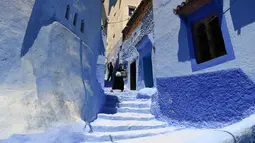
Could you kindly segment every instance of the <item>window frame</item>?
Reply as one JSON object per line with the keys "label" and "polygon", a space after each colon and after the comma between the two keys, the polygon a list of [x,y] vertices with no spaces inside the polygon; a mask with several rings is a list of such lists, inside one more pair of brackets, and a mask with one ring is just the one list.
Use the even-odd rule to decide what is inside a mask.
{"label": "window frame", "polygon": [[[222,15],[223,12],[220,4],[213,0],[212,1],[212,2],[202,7],[196,11],[192,13],[186,17],[180,16],[181,20],[186,22],[187,30],[188,42],[190,54],[191,65],[192,71],[196,71],[204,69],[218,65],[235,59],[235,57],[229,33],[227,26],[226,20],[224,14]],[[210,60],[202,63],[198,64],[195,57],[195,48],[193,43],[192,28],[192,23],[199,21],[209,15],[215,13],[216,13],[219,19],[223,38],[225,46],[226,52],[228,52],[224,55]]]}

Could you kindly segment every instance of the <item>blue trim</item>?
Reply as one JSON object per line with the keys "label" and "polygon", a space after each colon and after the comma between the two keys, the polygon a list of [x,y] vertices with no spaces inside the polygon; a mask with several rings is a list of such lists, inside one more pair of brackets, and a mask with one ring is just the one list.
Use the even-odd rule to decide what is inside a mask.
{"label": "blue trim", "polygon": [[[212,2],[203,7],[192,13],[186,17],[180,16],[181,19],[187,23],[187,31],[189,47],[191,61],[191,65],[192,71],[196,71],[200,70],[214,66],[230,61],[235,59],[233,48],[230,37],[226,22],[225,16],[223,14],[222,16],[223,10],[222,5],[215,0],[212,1]],[[192,35],[192,31],[191,24],[202,19],[212,13],[217,13],[218,16],[221,23],[221,28],[227,54],[225,55],[200,64],[197,63],[195,57],[193,41]]]}
{"label": "blue trim", "polygon": [[141,58],[148,54],[149,53],[153,52],[152,51],[152,46],[153,48],[152,43],[149,38],[147,34],[146,37],[145,35],[141,42],[137,45],[137,50],[139,53],[139,57]]}

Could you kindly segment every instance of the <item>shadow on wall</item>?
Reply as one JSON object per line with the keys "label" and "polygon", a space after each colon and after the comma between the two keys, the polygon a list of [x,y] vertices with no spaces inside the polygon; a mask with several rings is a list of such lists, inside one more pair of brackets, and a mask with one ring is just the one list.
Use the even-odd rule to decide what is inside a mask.
{"label": "shadow on wall", "polygon": [[189,44],[188,43],[187,29],[185,23],[182,19],[180,19],[181,25],[180,23],[180,28],[178,38],[179,47],[178,54],[178,61],[181,62],[185,62],[190,60]]}
{"label": "shadow on wall", "polygon": [[83,68],[83,63],[84,65],[83,60],[84,60],[83,57],[83,47],[84,49],[83,44],[81,39],[80,42],[80,59],[81,73],[82,81],[84,89],[84,98],[86,99],[82,100],[85,102],[82,104],[81,115],[82,119],[87,122],[90,122],[94,120],[95,119],[91,119],[93,113],[96,113],[92,111],[94,106],[89,105],[94,102],[87,102],[92,100],[93,96],[91,94],[90,96],[85,83],[86,78],[88,82],[89,81],[88,78],[89,78],[88,75],[89,71],[84,70],[87,69],[88,69],[92,70],[89,68]]}
{"label": "shadow on wall", "polygon": [[170,122],[174,122],[178,121],[183,123],[188,122],[188,126],[216,128],[225,126],[235,122],[237,122],[250,115],[254,114],[255,96],[255,84],[247,76],[241,69],[233,69],[231,70],[227,70],[200,74],[180,77],[158,78],[157,81],[158,92],[159,92],[157,103],[159,104],[161,112],[164,116],[168,117]]}
{"label": "shadow on wall", "polygon": [[240,33],[241,35],[241,28],[250,24],[254,22],[255,22],[255,14],[254,16],[255,11],[254,9],[255,1],[253,0],[244,0],[246,1],[238,0],[230,0],[230,12],[232,19],[235,31],[236,30],[239,36]]}
{"label": "shadow on wall", "polygon": [[55,16],[56,12],[55,9],[57,8],[53,7],[57,4],[55,0],[36,0],[27,26],[26,32],[24,37],[20,56],[22,57],[27,53],[34,43],[34,42],[36,39],[41,28],[41,27],[46,26],[52,24],[55,20]]}
{"label": "shadow on wall", "polygon": [[[80,41],[80,60],[81,70],[81,74],[84,90],[85,95],[84,96],[84,102],[82,107],[81,116],[84,121],[89,122],[93,122],[97,117],[97,115],[100,111],[105,101],[104,92],[102,88],[101,90],[101,86],[100,84],[96,79],[96,72],[92,72],[92,71],[96,71],[96,60],[92,60],[93,63],[90,63],[91,67],[89,68],[84,68],[84,61],[83,54],[84,53],[83,48],[85,48],[81,39]],[[92,57],[85,57],[90,59],[94,57]],[[85,83],[85,81],[87,81],[90,83]],[[92,56],[94,55],[89,55]]]}
{"label": "shadow on wall", "polygon": [[101,32],[98,32],[97,36],[94,42],[95,46],[94,48],[98,49],[98,54],[104,56],[105,56],[105,50],[102,34],[103,36],[103,31],[99,31]]}

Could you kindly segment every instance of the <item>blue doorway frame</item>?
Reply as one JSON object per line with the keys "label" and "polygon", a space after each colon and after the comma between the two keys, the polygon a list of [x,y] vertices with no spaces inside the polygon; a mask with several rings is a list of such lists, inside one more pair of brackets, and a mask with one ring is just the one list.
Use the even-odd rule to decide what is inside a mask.
{"label": "blue doorway frame", "polygon": [[152,59],[152,47],[153,47],[152,43],[147,35],[143,37],[143,38],[140,42],[137,47],[137,49],[139,53],[139,60],[140,58],[139,67],[140,71],[139,73],[140,75],[138,76],[141,76],[140,79],[143,80],[144,84],[145,87],[149,87],[150,88],[154,86],[153,74]]}
{"label": "blue doorway frame", "polygon": [[142,60],[143,60],[143,76],[145,87],[149,87],[150,88],[154,86],[153,79],[153,73],[152,64],[151,53],[148,53],[148,54],[144,56]]}

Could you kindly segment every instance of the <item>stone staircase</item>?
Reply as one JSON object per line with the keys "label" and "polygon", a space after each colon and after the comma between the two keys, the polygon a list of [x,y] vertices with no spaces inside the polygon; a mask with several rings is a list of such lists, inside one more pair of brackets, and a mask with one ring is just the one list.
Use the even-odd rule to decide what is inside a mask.
{"label": "stone staircase", "polygon": [[137,92],[130,91],[121,93],[117,91],[113,93],[106,91],[106,102],[105,106],[102,111],[98,116],[98,119],[91,124],[94,132],[90,134],[85,134],[86,142],[115,142],[121,140],[136,138],[144,137],[162,134],[175,130],[174,128],[170,127],[169,128],[167,123],[156,120],[153,115],[152,116],[150,112],[151,100],[149,99],[136,99]]}

